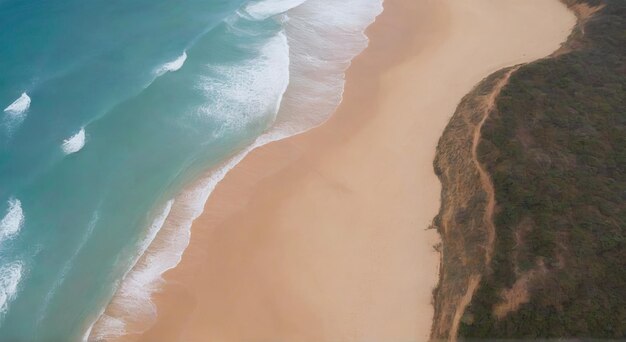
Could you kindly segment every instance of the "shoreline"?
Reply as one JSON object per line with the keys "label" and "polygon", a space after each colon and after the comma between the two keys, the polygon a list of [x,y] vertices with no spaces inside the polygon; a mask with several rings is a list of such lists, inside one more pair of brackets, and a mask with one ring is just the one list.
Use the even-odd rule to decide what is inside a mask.
{"label": "shoreline", "polygon": [[[530,19],[536,20],[532,6],[546,8],[545,1],[508,1],[508,7],[493,1],[431,3],[387,0],[384,12],[367,31],[371,46],[355,59],[348,71],[343,100],[337,112],[323,125],[301,135],[260,147],[252,152],[219,183],[200,218],[194,223],[191,243],[178,267],[166,273],[164,291],[155,295],[159,316],[156,326],[144,334],[129,339],[148,340],[156,336],[175,338],[184,336],[185,340],[273,338],[279,337],[291,340],[341,339],[350,340],[428,337],[432,320],[431,290],[436,285],[439,257],[431,247],[438,240],[433,230],[425,231],[438,210],[440,185],[432,169],[436,143],[460,99],[482,78],[505,66],[540,58],[554,39],[527,55],[515,49],[507,50],[504,56],[470,56],[478,66],[471,68],[458,55],[464,55],[457,45],[476,53],[478,47],[489,48],[496,44],[483,36],[493,32],[493,23],[483,21],[513,7],[529,10]],[[454,33],[467,33],[468,27],[483,45],[465,41]],[[551,18],[541,23],[523,36],[533,41]],[[394,317],[393,325],[383,327],[372,324],[389,318]],[[407,302],[418,303],[405,310],[397,310]],[[522,50],[527,41],[519,40],[515,48]],[[435,100],[416,95],[433,93]],[[512,19],[501,18],[496,24],[505,24]],[[392,237],[388,230],[390,221],[395,229]],[[472,20],[459,20],[473,14]],[[243,332],[237,323],[247,325]],[[460,70],[442,70],[452,66]]]}
{"label": "shoreline", "polygon": [[[112,298],[98,316],[97,320],[88,325],[86,335],[88,339],[125,340],[127,335],[139,334],[151,326],[156,315],[156,308],[151,300],[153,294],[161,288],[163,274],[178,265],[189,243],[192,223],[202,214],[205,204],[215,188],[228,172],[256,148],[306,132],[323,124],[334,112],[341,102],[345,72],[354,58],[367,47],[368,39],[365,33],[366,28],[375,21],[375,17],[382,12],[382,0],[358,0],[350,4],[327,2],[320,0],[290,4],[286,7],[272,8],[270,12],[262,11],[251,16],[253,21],[264,20],[271,16],[287,14],[290,20],[283,22],[282,29],[275,37],[284,40],[290,36],[299,37],[283,44],[296,51],[288,53],[290,60],[289,72],[293,78],[276,103],[276,116],[273,125],[251,143],[197,177],[191,178],[188,184],[165,204],[164,212],[152,217],[154,221],[149,230],[148,240],[141,243],[133,266],[120,281]],[[359,5],[362,11],[353,12],[349,7]],[[342,18],[333,18],[332,12],[343,13]],[[232,16],[245,18],[238,12]],[[327,49],[331,45],[342,49]],[[246,7],[243,12],[249,12],[250,8]],[[324,83],[319,85],[320,79],[324,79]],[[326,35],[324,39],[319,39],[321,35]]]}

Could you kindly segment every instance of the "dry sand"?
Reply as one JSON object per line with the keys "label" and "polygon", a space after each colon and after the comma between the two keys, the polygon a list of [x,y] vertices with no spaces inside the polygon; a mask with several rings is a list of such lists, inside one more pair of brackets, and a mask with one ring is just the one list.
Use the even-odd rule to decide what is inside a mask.
{"label": "dry sand", "polygon": [[344,100],[334,116],[324,125],[299,136],[256,149],[221,182],[206,205],[204,214],[194,223],[191,243],[179,267],[167,273],[164,291],[156,295],[159,316],[157,324],[142,336],[133,336],[132,340],[156,341],[422,341],[428,338],[432,319],[431,292],[437,281],[438,256],[431,247],[437,242],[436,232],[427,229],[439,206],[440,185],[433,171],[432,163],[438,139],[462,96],[484,77],[503,67],[526,62],[551,54],[564,41],[576,19],[557,0],[385,0],[385,10],[368,31],[371,46],[355,60],[348,72]]}

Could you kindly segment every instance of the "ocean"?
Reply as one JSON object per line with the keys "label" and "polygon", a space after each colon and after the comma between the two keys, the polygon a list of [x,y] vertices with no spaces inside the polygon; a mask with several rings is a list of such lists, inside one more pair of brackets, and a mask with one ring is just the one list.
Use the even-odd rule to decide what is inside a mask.
{"label": "ocean", "polygon": [[167,0],[81,0],[0,0],[0,203],[0,340],[41,341],[105,340],[146,329],[157,314],[150,298],[162,283],[161,275],[178,264],[191,236],[191,225],[218,182],[249,152],[259,146],[303,132],[323,123],[341,102],[345,73],[352,59],[368,45],[364,30],[382,10],[382,0],[189,0],[184,2]]}

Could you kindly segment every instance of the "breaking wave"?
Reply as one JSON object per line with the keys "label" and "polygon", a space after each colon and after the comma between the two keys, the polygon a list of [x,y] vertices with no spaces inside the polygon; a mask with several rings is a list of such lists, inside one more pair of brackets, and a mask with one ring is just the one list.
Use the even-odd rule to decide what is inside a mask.
{"label": "breaking wave", "polygon": [[3,110],[5,112],[14,116],[20,116],[26,112],[29,108],[31,103],[31,99],[26,93],[22,93],[20,97]]}
{"label": "breaking wave", "polygon": [[304,3],[307,0],[262,0],[249,3],[243,10],[250,17],[257,20],[262,20],[266,19],[275,15],[281,14],[291,9]]}
{"label": "breaking wave", "polygon": [[325,122],[333,113],[341,101],[343,92],[345,73],[353,58],[367,46],[368,40],[364,32],[382,10],[382,0],[267,0],[252,2],[237,13],[245,19],[262,20],[281,15],[282,31],[263,47],[258,58],[238,66],[210,66],[219,77],[204,79],[201,87],[210,94],[218,94],[200,112],[222,122],[225,128],[244,124],[250,120],[249,116],[261,109],[277,111],[272,126],[251,144],[181,192],[171,203],[161,227],[149,248],[140,251],[143,255],[123,280],[111,302],[95,324],[86,333],[90,340],[105,339],[144,331],[155,321],[156,309],[149,296],[162,285],[162,274],[177,265],[189,243],[192,222],[201,214],[210,195],[221,180],[250,152],[256,148],[309,130]]}
{"label": "breaking wave", "polygon": [[[85,335],[91,340],[99,341],[118,337],[133,331],[127,328],[132,325],[141,325],[144,319],[156,316],[156,309],[151,301],[151,295],[161,283],[161,275],[168,270],[176,266],[180,261],[182,254],[189,242],[190,232],[186,234],[171,234],[166,237],[161,236],[170,230],[165,223],[171,212],[175,200],[169,200],[160,213],[154,219],[147,231],[146,235],[138,245],[139,254],[131,269],[123,278],[113,299],[95,324],[90,327]],[[157,234],[161,231],[158,239],[167,238],[168,244],[156,243]]]}
{"label": "breaking wave", "polygon": [[17,261],[4,265],[0,268],[0,320],[3,318],[8,309],[10,303],[15,297],[18,290],[18,286],[23,276],[23,266],[21,262]]}
{"label": "breaking wave", "polygon": [[187,58],[187,56],[186,52],[183,52],[183,54],[175,59],[175,60],[168,62],[159,67],[155,72],[158,76],[160,76],[168,72],[171,72],[179,70],[184,64]]}
{"label": "breaking wave", "polygon": [[86,140],[85,129],[81,128],[79,132],[64,141],[61,147],[64,153],[69,155],[70,154],[75,153],[79,151],[84,147]]}
{"label": "breaking wave", "polygon": [[10,135],[14,130],[17,127],[23,122],[26,117],[26,114],[29,108],[31,103],[31,99],[26,93],[22,93],[22,95],[12,103],[3,110],[6,114],[3,120],[4,125],[8,131]]}
{"label": "breaking wave", "polygon": [[258,57],[236,65],[213,65],[209,66],[212,76],[203,78],[199,86],[205,93],[208,100],[207,104],[200,109],[200,114],[220,123],[221,130],[240,129],[259,118],[266,117],[268,112],[273,113],[272,118],[278,110],[283,95],[289,83],[289,48],[285,34],[280,32],[261,47]]}
{"label": "breaking wave", "polygon": [[20,200],[14,198],[10,198],[8,202],[8,206],[7,211],[5,215],[0,222],[0,245],[5,241],[14,237],[19,232],[22,227],[24,223],[25,219]]}

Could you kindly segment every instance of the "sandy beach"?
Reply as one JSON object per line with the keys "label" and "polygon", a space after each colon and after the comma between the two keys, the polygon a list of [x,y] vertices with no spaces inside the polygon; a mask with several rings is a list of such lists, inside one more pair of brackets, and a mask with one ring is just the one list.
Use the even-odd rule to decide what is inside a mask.
{"label": "sandy beach", "polygon": [[427,230],[439,207],[440,185],[432,166],[437,140],[462,97],[483,78],[504,67],[534,60],[550,54],[565,40],[576,19],[558,0],[385,0],[385,10],[367,32],[371,42],[367,50],[356,58],[348,71],[343,102],[329,122],[306,133],[256,149],[226,176],[207,202],[204,214],[194,223],[190,245],[178,267],[165,274],[166,287],[154,297],[159,311],[156,325],[142,336],[127,336],[133,341],[427,341],[433,316],[431,297],[438,278],[439,256],[432,247],[438,240],[435,230]]}

